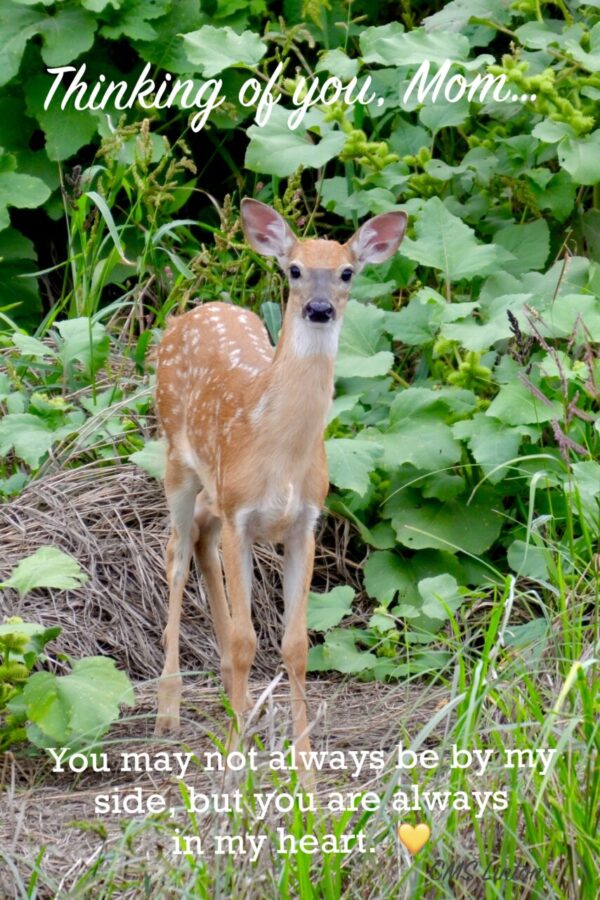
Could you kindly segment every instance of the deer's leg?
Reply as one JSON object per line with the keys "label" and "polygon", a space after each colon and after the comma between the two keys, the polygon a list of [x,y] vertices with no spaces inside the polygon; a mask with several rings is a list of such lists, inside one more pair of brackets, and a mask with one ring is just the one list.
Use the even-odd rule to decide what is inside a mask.
{"label": "deer's leg", "polygon": [[156,735],[178,729],[182,683],[179,660],[179,640],[181,612],[183,593],[188,578],[190,562],[195,539],[194,510],[196,496],[200,486],[196,474],[172,460],[168,460],[165,481],[165,490],[171,515],[172,532],[167,546],[166,557],[167,578],[169,586],[169,606],[167,623],[163,636],[165,651],[165,660],[158,691],[158,712],[155,729]]}
{"label": "deer's leg", "polygon": [[224,680],[229,684],[228,693],[233,710],[239,718],[249,705],[249,694],[248,681],[250,669],[254,660],[257,640],[251,618],[252,561],[251,554],[251,544],[243,529],[235,527],[231,522],[225,521],[222,530],[222,545],[223,559],[231,617],[231,623],[229,644],[222,658],[222,668]]}
{"label": "deer's leg", "polygon": [[305,679],[307,662],[308,644],[306,617],[308,593],[313,572],[315,545],[313,530],[302,529],[297,533],[289,537],[285,545],[283,590],[284,598],[284,632],[282,644],[282,656],[290,681],[294,739],[299,767],[303,764],[298,752],[310,752],[310,743],[307,731],[308,723],[305,690]]}
{"label": "deer's leg", "polygon": [[195,522],[197,530],[197,537],[194,551],[197,564],[205,582],[206,592],[221,658],[221,672],[226,692],[231,695],[231,668],[230,664],[231,618],[224,586],[222,569],[218,551],[221,529],[221,520],[211,512],[203,491],[196,497],[195,514]]}

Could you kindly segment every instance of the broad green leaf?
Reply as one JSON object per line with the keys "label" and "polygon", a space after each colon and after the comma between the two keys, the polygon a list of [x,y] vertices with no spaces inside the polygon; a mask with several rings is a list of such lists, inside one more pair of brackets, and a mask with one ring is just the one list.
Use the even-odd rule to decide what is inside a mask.
{"label": "broad green leaf", "polygon": [[25,86],[28,112],[37,119],[46,139],[45,149],[50,160],[59,161],[70,157],[83,146],[90,143],[97,130],[98,122],[94,115],[87,110],[76,110],[71,102],[67,103],[64,110],[60,107],[65,94],[62,85],[57,89],[48,108],[44,110],[44,104],[51,82],[46,74],[27,79]]}
{"label": "broad green leaf", "polygon": [[309,652],[308,671],[323,671],[331,669],[348,674],[355,674],[372,668],[378,660],[372,652],[359,650],[356,646],[356,637],[352,630],[341,629],[337,628],[328,633],[324,644],[313,648]]}
{"label": "broad green leaf", "polygon": [[426,471],[433,471],[445,468],[459,461],[461,453],[460,444],[454,439],[451,429],[443,420],[443,414],[446,408],[444,402],[435,392],[424,389],[412,388],[397,395],[392,404],[387,426],[368,430],[384,448],[383,463],[392,470],[408,463]]}
{"label": "broad green leaf", "polygon": [[339,154],[346,141],[344,132],[333,130],[327,130],[320,139],[308,131],[305,124],[292,131],[289,127],[288,122],[289,111],[277,106],[272,111],[269,120],[264,126],[252,125],[246,132],[250,140],[246,151],[245,162],[246,167],[256,172],[286,177],[292,174],[301,166],[307,168],[319,168]]}
{"label": "broad green leaf", "polygon": [[327,422],[328,425],[345,412],[350,412],[356,407],[359,401],[359,396],[352,394],[347,395],[341,395],[334,398],[329,411]]}
{"label": "broad green leaf", "polygon": [[25,47],[29,39],[38,33],[40,24],[46,17],[38,10],[30,10],[12,3],[7,9],[6,4],[0,19],[0,85],[4,85],[17,75]]}
{"label": "broad green leaf", "polygon": [[39,359],[46,357],[56,357],[56,353],[53,348],[48,346],[41,341],[28,335],[20,333],[17,333],[12,336],[13,343],[21,352],[22,356],[30,356]]}
{"label": "broad green leaf", "polygon": [[[439,11],[423,19],[423,24],[428,32],[445,32],[452,33],[456,32],[463,33],[468,32],[468,26],[473,17],[479,18],[490,19],[501,24],[507,23],[510,18],[510,13],[505,0],[453,0],[444,4]],[[496,32],[491,32],[494,37]]]}
{"label": "broad green leaf", "polygon": [[153,21],[152,27],[158,36],[155,40],[139,42],[136,49],[142,59],[151,62],[160,69],[179,75],[190,76],[190,65],[185,50],[182,34],[193,32],[202,25],[208,23],[208,16],[202,9],[197,0],[179,0],[176,4],[172,3],[168,12],[158,20]]}
{"label": "broad green leaf", "polygon": [[366,28],[361,33],[360,44],[364,62],[395,66],[406,66],[418,64],[424,61],[440,64],[449,59],[456,61],[466,59],[469,53],[469,42],[465,35],[428,33],[422,28],[415,28],[407,33],[399,23],[393,22],[386,25]]}
{"label": "broad green leaf", "polygon": [[548,226],[544,219],[539,219],[534,222],[520,225],[508,225],[495,233],[495,242],[506,249],[515,259],[503,262],[503,270],[517,275],[523,272],[541,269],[546,262],[550,249],[550,234]]}
{"label": "broad green leaf", "polygon": [[565,138],[558,145],[558,156],[560,164],[571,176],[576,184],[587,185],[594,185],[600,181],[600,128],[589,135],[575,139]]}
{"label": "broad green leaf", "polygon": [[545,118],[532,129],[532,135],[542,141],[549,144],[557,143],[565,137],[576,138],[576,132],[571,126],[564,122],[558,122],[549,118]]}
{"label": "broad green leaf", "polygon": [[0,456],[5,456],[12,448],[18,458],[22,460],[33,469],[37,469],[42,458],[55,442],[60,440],[72,431],[72,427],[68,425],[53,429],[46,420],[30,413],[9,413],[0,420]]}
{"label": "broad green leaf", "polygon": [[8,227],[10,223],[7,208],[11,206],[21,208],[34,208],[40,206],[50,195],[50,190],[42,180],[33,176],[12,171],[0,172],[0,230]]}
{"label": "broad green leaf", "polygon": [[576,186],[567,172],[561,170],[554,174],[543,186],[539,186],[535,182],[531,184],[531,189],[539,208],[543,210],[549,210],[558,222],[563,222],[573,210],[576,196]]}
{"label": "broad green leaf", "polygon": [[492,417],[507,425],[513,426],[538,424],[561,418],[563,412],[561,403],[555,400],[543,401],[530,390],[520,381],[513,381],[500,387],[499,392],[486,411],[485,415]]}
{"label": "broad green leaf", "polygon": [[126,675],[115,668],[115,661],[107,657],[90,657],[74,662],[72,673],[62,676],[56,676],[46,672],[35,673],[24,687],[23,696],[28,718],[46,736],[55,740],[58,746],[72,746],[82,742],[88,744],[96,742],[113,722],[118,718],[120,704],[132,706],[134,701],[133,689]]}
{"label": "broad green leaf", "polygon": [[328,592],[321,594],[310,592],[308,597],[307,624],[309,629],[317,631],[326,631],[338,625],[343,618],[351,613],[352,604],[355,596],[355,590],[349,586],[337,586]]}
{"label": "broad green leaf", "polygon": [[445,621],[455,612],[463,602],[463,596],[460,592],[457,581],[450,574],[442,574],[435,577],[422,579],[418,584],[418,591],[423,601],[422,613],[430,618]]}
{"label": "broad green leaf", "polygon": [[401,558],[395,553],[388,551],[371,553],[364,567],[364,583],[368,594],[385,606],[389,606],[398,595],[398,602],[413,602],[418,599],[414,577],[409,563]]}
{"label": "broad green leaf", "polygon": [[62,321],[55,324],[62,339],[60,349],[60,357],[65,367],[76,361],[82,364],[86,372],[91,373],[95,372],[107,359],[110,347],[108,335],[104,326],[100,322],[93,323],[88,317],[82,317]]}
{"label": "broad green leaf", "polygon": [[353,490],[360,495],[364,495],[368,489],[370,482],[369,475],[376,465],[376,461],[381,454],[382,449],[378,444],[368,440],[363,440],[358,437],[351,438],[330,438],[325,444],[328,462],[329,476],[331,482],[340,488]]}
{"label": "broad green leaf", "polygon": [[153,477],[157,479],[162,480],[165,474],[166,452],[165,442],[162,440],[148,440],[142,449],[129,455],[129,459]]}
{"label": "broad green leaf", "polygon": [[386,316],[383,310],[371,305],[364,305],[354,300],[350,300],[347,306],[341,333],[335,371],[338,378],[385,376],[393,364],[393,355],[390,350],[380,349],[382,345],[381,340],[386,328]]}
{"label": "broad green leaf", "polygon": [[326,52],[320,57],[314,72],[320,72],[324,71],[336,76],[344,81],[349,81],[358,74],[359,63],[357,59],[350,58],[341,49],[337,48]]}
{"label": "broad green leaf", "polygon": [[503,465],[518,456],[519,450],[524,435],[533,439],[538,437],[539,431],[532,427],[525,426],[509,427],[504,423],[483,413],[478,413],[471,419],[457,422],[451,427],[455,437],[467,441],[470,450],[475,460],[482,468],[485,473],[490,472],[489,479],[491,483],[496,483],[502,480],[508,474]]}
{"label": "broad green leaf", "polygon": [[399,492],[385,504],[384,513],[390,517],[398,539],[402,545],[412,549],[431,548],[479,555],[489,548],[497,538],[504,520],[497,510],[497,502],[494,493],[480,489],[468,505],[461,499],[441,503],[435,500],[425,500],[418,491],[409,488]]}
{"label": "broad green leaf", "polygon": [[507,558],[510,566],[516,574],[522,577],[531,578],[540,581],[547,581],[549,575],[547,561],[548,555],[548,551],[543,548],[530,543],[528,544],[521,540],[515,540],[508,549]]}
{"label": "broad green leaf", "polygon": [[469,102],[467,97],[463,97],[456,102],[445,103],[439,96],[435,102],[430,102],[424,105],[419,112],[419,120],[434,134],[443,128],[461,126],[469,117]]}
{"label": "broad green leaf", "polygon": [[438,197],[433,197],[425,203],[415,225],[416,240],[405,238],[401,247],[402,254],[426,266],[432,267],[442,271],[445,281],[458,281],[465,278],[471,278],[488,273],[498,264],[498,251],[494,245],[477,243],[474,231],[465,224],[460,219],[449,212]]}
{"label": "broad green leaf", "polygon": [[328,509],[342,516],[354,524],[364,543],[379,550],[385,550],[394,547],[396,542],[395,538],[395,534],[389,522],[385,521],[377,522],[371,529],[364,523],[347,504],[334,494],[331,494],[326,501]]}
{"label": "broad green leaf", "polygon": [[[123,36],[127,37],[134,41],[148,41],[155,40],[158,36],[156,29],[147,21],[159,18],[168,12],[171,3],[167,0],[130,0],[119,13],[115,25],[104,25],[101,30],[102,35],[111,39],[116,40]],[[105,0],[95,0],[101,3]],[[88,2],[88,8],[92,8]]]}
{"label": "broad green leaf", "polygon": [[[43,42],[42,57],[47,67],[55,67],[73,63],[80,55],[90,50],[94,42],[94,35],[97,25],[96,17],[89,12],[75,7],[59,8],[56,14],[45,18],[40,27]],[[49,88],[52,83],[49,76],[47,80]]]}
{"label": "broad green leaf", "polygon": [[22,597],[36,588],[75,589],[88,581],[88,576],[73,558],[53,546],[42,546],[36,552],[22,560],[13,571],[10,577],[2,586],[16,589]]}
{"label": "broad green leaf", "polygon": [[258,35],[250,31],[245,31],[239,34],[228,26],[218,28],[211,25],[205,25],[197,30],[183,35],[184,47],[189,61],[207,77],[211,77],[232,66],[255,67],[266,53],[267,48]]}
{"label": "broad green leaf", "polygon": [[581,506],[584,520],[591,535],[596,539],[600,534],[600,464],[592,459],[572,464],[571,469],[571,475],[565,486],[565,490],[572,502],[575,509],[579,512],[579,502]]}

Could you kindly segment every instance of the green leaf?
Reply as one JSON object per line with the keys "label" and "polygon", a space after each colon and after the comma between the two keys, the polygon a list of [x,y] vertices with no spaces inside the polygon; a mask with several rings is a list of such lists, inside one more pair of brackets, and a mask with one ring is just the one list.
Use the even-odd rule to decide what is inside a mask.
{"label": "green leaf", "polygon": [[[319,168],[339,154],[346,141],[346,137],[342,131],[328,129],[317,143],[315,138],[307,129],[307,120],[295,130],[290,129],[288,123],[289,111],[277,106],[272,110],[270,118],[265,126],[252,125],[247,131],[247,135],[250,140],[246,151],[245,166],[255,172],[286,177],[294,172],[301,166],[305,168]],[[323,119],[321,111],[315,110],[318,115],[313,115],[311,121]]]}
{"label": "green leaf", "polygon": [[450,213],[438,197],[433,197],[424,204],[415,226],[416,240],[405,238],[401,248],[402,254],[426,266],[432,267],[442,271],[445,281],[456,281],[486,274],[498,265],[499,257],[498,251],[494,245],[478,244],[474,231],[455,216]]}
{"label": "green leaf", "polygon": [[507,557],[510,566],[516,574],[525,577],[540,581],[548,581],[547,551],[542,548],[530,543],[528,544],[521,540],[516,540],[509,546]]}
{"label": "green leaf", "polygon": [[67,103],[64,110],[60,107],[66,91],[60,86],[56,91],[51,102],[45,111],[44,106],[45,99],[51,83],[47,75],[40,75],[28,79],[25,85],[25,91],[28,112],[37,119],[46,139],[45,149],[50,160],[59,161],[70,157],[83,146],[90,143],[97,130],[98,120],[87,110],[76,110],[71,102]]}
{"label": "green leaf", "polygon": [[459,590],[457,581],[450,574],[443,574],[435,577],[422,579],[418,584],[418,591],[423,601],[422,613],[430,618],[445,621],[458,609],[464,599]]}
{"label": "green leaf", "polygon": [[0,420],[0,456],[5,456],[12,448],[18,457],[33,469],[37,469],[42,458],[54,443],[64,437],[71,432],[72,428],[68,425],[53,429],[44,419],[29,413],[9,413]]}
{"label": "green leaf", "polygon": [[326,631],[338,625],[343,618],[351,613],[352,604],[355,596],[355,590],[349,586],[337,586],[328,592],[321,594],[309,592],[308,599],[307,624],[309,629],[317,631]]}
{"label": "green leaf", "polygon": [[386,316],[383,310],[371,305],[364,305],[354,300],[350,300],[347,305],[341,333],[335,371],[338,378],[362,377],[373,377],[385,375],[393,365],[393,354],[388,350],[381,350],[382,339],[386,326]]}
{"label": "green leaf", "polygon": [[344,81],[348,81],[358,74],[359,63],[357,59],[350,58],[341,49],[337,48],[326,52],[321,55],[314,72],[320,72],[324,71],[332,74]]}
{"label": "green leaf", "polygon": [[[579,503],[581,503],[583,518],[590,533],[596,539],[600,534],[600,464],[592,459],[572,464],[570,477],[565,486],[565,491],[570,498],[575,510],[579,511]],[[578,502],[574,499],[578,496]],[[600,423],[600,418],[596,423]]]}
{"label": "green leaf", "polygon": [[129,455],[129,459],[153,477],[157,479],[162,480],[165,474],[166,454],[165,442],[161,439],[147,441],[142,449]]}
{"label": "green leaf", "polygon": [[36,552],[22,560],[13,571],[10,577],[2,586],[14,588],[23,596],[36,588],[75,589],[88,581],[88,576],[73,558],[53,546],[42,546]]}
{"label": "green leaf", "polygon": [[560,164],[571,176],[575,184],[588,185],[594,185],[600,181],[600,128],[588,135],[577,139],[565,138],[558,145],[558,156]]}
{"label": "green leaf", "polygon": [[507,470],[502,465],[515,458],[518,454],[522,439],[526,435],[533,439],[537,437],[539,433],[537,429],[525,426],[509,427],[504,423],[483,413],[478,413],[471,419],[457,422],[452,427],[454,436],[462,440],[466,440],[475,460],[482,468],[485,473],[490,472],[489,479],[492,484],[499,482],[507,475]]}
{"label": "green leaf", "polygon": [[20,333],[15,333],[12,338],[13,343],[20,351],[23,356],[29,356],[38,359],[42,359],[46,357],[56,357],[56,352],[50,347],[45,344],[41,341],[28,335]]}
{"label": "green leaf", "polygon": [[108,335],[104,326],[100,322],[93,323],[88,317],[80,317],[55,323],[62,339],[60,349],[60,357],[65,367],[77,361],[83,365],[85,371],[90,374],[98,370],[107,359],[110,347]]}
{"label": "green leaf", "polygon": [[5,8],[0,19],[0,85],[4,85],[17,75],[25,47],[29,39],[38,33],[40,24],[44,17],[39,10],[31,10],[12,4],[9,9]]}
{"label": "green leaf", "polygon": [[192,64],[198,67],[205,76],[212,77],[230,66],[239,66],[255,67],[266,53],[267,48],[257,35],[250,31],[245,31],[238,35],[230,26],[217,28],[211,25],[205,25],[195,31],[183,34],[184,45],[187,57]]}
{"label": "green leaf", "polygon": [[190,75],[190,64],[187,58],[182,37],[183,32],[191,32],[207,21],[207,15],[202,10],[197,0],[178,0],[177,4],[172,3],[168,12],[151,26],[157,34],[156,39],[151,41],[145,40],[137,45],[136,49],[142,59],[151,62],[160,69],[179,75]]}
{"label": "green leaf", "polygon": [[544,402],[536,396],[520,381],[513,381],[502,385],[499,392],[486,411],[485,415],[499,420],[505,424],[514,426],[544,423],[550,421],[555,418],[560,419],[562,415],[562,405],[557,401],[548,399]]}
{"label": "green leaf", "polygon": [[468,38],[460,34],[428,33],[422,28],[415,28],[408,32],[404,31],[403,26],[396,22],[392,22],[386,25],[366,28],[361,32],[360,45],[364,62],[395,66],[417,65],[424,61],[441,64],[448,59],[459,60],[467,59],[470,50]]}
{"label": "green leaf", "polygon": [[404,546],[414,549],[431,548],[479,555],[489,548],[499,535],[503,520],[496,510],[496,496],[492,493],[480,488],[472,502],[466,505],[463,499],[447,501],[443,503],[433,500],[425,500],[417,490],[405,489],[400,491],[385,504],[384,513],[390,517],[399,542]]}
{"label": "green leaf", "polygon": [[281,304],[273,301],[264,301],[260,307],[260,313],[270,336],[272,342],[275,346],[278,341],[282,324],[282,319]]}
{"label": "green leaf", "polygon": [[339,488],[352,490],[361,496],[365,494],[369,487],[370,483],[369,475],[375,466],[375,462],[382,452],[382,447],[373,442],[356,437],[352,438],[332,438],[326,441],[325,445],[327,455],[330,481]]}
{"label": "green leaf", "polygon": [[327,507],[333,512],[337,513],[353,523],[364,543],[381,550],[388,549],[394,547],[396,542],[394,532],[389,522],[383,521],[378,522],[371,528],[367,527],[363,520],[358,517],[352,509],[338,497],[332,493],[327,500]]}
{"label": "green leaf", "polygon": [[335,629],[328,634],[324,644],[313,648],[309,652],[308,671],[322,671],[331,669],[348,674],[355,674],[372,668],[377,663],[377,657],[370,652],[357,649],[356,642],[357,638],[351,630]]}
{"label": "green leaf", "polygon": [[7,210],[9,206],[21,208],[34,208],[39,206],[47,200],[50,195],[50,190],[41,179],[27,174],[23,174],[13,171],[0,172],[0,230],[9,226],[10,222]]}
{"label": "green leaf", "polygon": [[545,265],[550,249],[550,233],[549,228],[545,220],[539,219],[534,222],[520,225],[509,225],[497,231],[494,238],[496,243],[505,248],[515,259],[503,262],[503,270],[517,275],[527,271],[540,269]]}
{"label": "green leaf", "polygon": [[398,601],[411,603],[418,599],[414,577],[410,565],[395,553],[388,551],[371,553],[364,567],[364,580],[365,588],[370,596],[376,599],[384,606],[390,606],[398,593]]}
{"label": "green leaf", "polygon": [[[91,48],[94,42],[94,35],[97,25],[96,17],[85,10],[72,7],[59,9],[56,14],[45,18],[39,27],[43,42],[42,55],[45,64],[49,67],[56,67],[71,63]],[[48,89],[52,83],[48,77]]]}
{"label": "green leaf", "polygon": [[368,430],[382,444],[384,451],[383,463],[392,470],[407,463],[426,471],[436,471],[452,465],[460,460],[461,452],[460,444],[453,437],[451,428],[442,419],[447,407],[442,398],[433,391],[417,388],[412,388],[397,394],[392,404],[387,427]]}
{"label": "green leaf", "polygon": [[95,743],[118,717],[120,704],[132,706],[134,701],[133,689],[126,675],[117,669],[114,660],[106,657],[90,657],[75,662],[71,674],[58,677],[47,672],[35,673],[28,681],[23,691],[23,698],[29,720],[40,729],[44,736],[55,741],[57,746],[68,746],[72,748],[83,742],[88,745]]}
{"label": "green leaf", "polygon": [[[430,100],[424,105],[419,112],[419,120],[434,134],[443,128],[461,126],[469,117],[469,102],[466,96],[456,102],[450,103],[445,103],[441,102],[439,96],[435,102]],[[430,173],[435,177],[434,172]]]}
{"label": "green leaf", "polygon": [[[134,41],[151,41],[157,38],[158,34],[154,27],[147,21],[159,18],[167,12],[172,4],[167,0],[128,0],[125,8],[121,10],[115,25],[104,25],[101,30],[102,35],[116,41],[124,35]],[[88,1],[87,5],[90,10],[94,6],[102,4],[105,0],[92,0],[93,6]]]}

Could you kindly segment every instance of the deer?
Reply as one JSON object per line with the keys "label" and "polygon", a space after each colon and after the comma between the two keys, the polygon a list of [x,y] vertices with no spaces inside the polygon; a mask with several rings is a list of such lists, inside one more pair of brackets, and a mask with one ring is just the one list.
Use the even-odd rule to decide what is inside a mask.
{"label": "deer", "polygon": [[179,660],[179,638],[183,594],[193,555],[202,577],[220,656],[221,677],[240,733],[243,728],[243,715],[251,705],[249,675],[258,644],[251,616],[254,544],[283,544],[283,635],[280,652],[290,683],[293,743],[300,771],[311,748],[305,687],[308,649],[307,604],[315,557],[315,528],[329,488],[324,432],[334,389],[334,366],[344,313],[354,278],[367,263],[381,263],[396,253],[406,229],[407,215],[400,211],[380,214],[366,221],[346,243],[324,238],[298,238],[286,220],[273,208],[252,198],[241,201],[241,222],[248,245],[258,254],[275,259],[288,280],[288,297],[277,347],[272,346],[265,326],[256,314],[232,303],[208,302],[172,318],[158,349],[156,400],[158,417],[167,446],[164,486],[172,526],[165,555],[169,595],[168,616],[163,638],[165,657],[159,684],[155,732],[160,735],[179,729],[182,682]]}

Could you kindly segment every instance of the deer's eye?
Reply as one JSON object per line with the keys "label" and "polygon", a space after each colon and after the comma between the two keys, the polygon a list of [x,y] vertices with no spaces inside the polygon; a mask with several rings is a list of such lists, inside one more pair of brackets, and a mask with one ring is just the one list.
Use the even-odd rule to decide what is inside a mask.
{"label": "deer's eye", "polygon": [[299,279],[301,276],[301,272],[300,268],[296,265],[291,265],[290,268],[290,277],[293,279]]}
{"label": "deer's eye", "polygon": [[351,268],[347,268],[342,271],[340,278],[341,277],[342,281],[347,282],[351,280],[353,274],[353,270]]}

